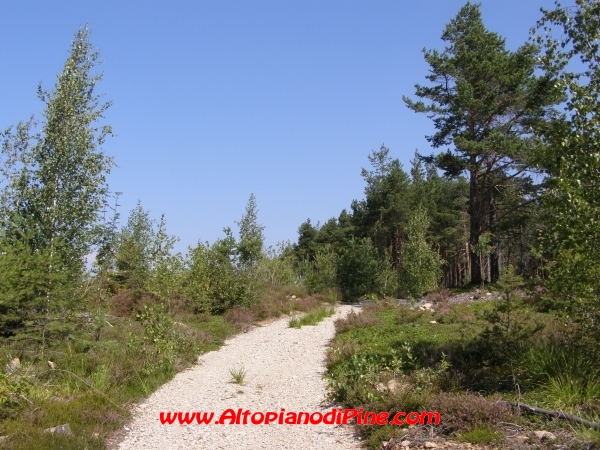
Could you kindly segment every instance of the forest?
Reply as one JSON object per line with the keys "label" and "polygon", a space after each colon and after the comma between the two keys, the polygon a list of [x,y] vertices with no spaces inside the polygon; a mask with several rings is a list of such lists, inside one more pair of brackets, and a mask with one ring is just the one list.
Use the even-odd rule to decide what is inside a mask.
{"label": "forest", "polygon": [[[332,398],[347,406],[393,411],[410,404],[413,411],[435,407],[457,417],[465,405],[483,411],[477,422],[447,426],[445,435],[475,443],[498,443],[497,421],[518,422],[510,408],[500,409],[498,401],[533,403],[554,411],[565,411],[593,424],[572,430],[580,447],[599,445],[600,382],[600,3],[596,0],[577,0],[575,6],[543,11],[528,40],[515,51],[507,50],[505,39],[485,27],[479,5],[467,3],[442,31],[443,49],[423,50],[428,72],[403,99],[405,107],[430,119],[434,133],[425,137],[431,152],[417,152],[406,170],[385,143],[368,155],[361,173],[365,195],[324,223],[300,223],[297,241],[266,248],[256,197],[252,194],[234,227],[223,228],[223,237],[211,243],[200,240],[184,254],[173,252],[177,237],[169,234],[165,217],[155,218],[139,203],[122,222],[116,194],[105,181],[116,161],[101,150],[113,133],[103,116],[111,105],[98,94],[97,58],[86,27],[76,31],[68,58],[52,89],[37,88],[44,110],[41,118],[22,121],[1,132],[0,191],[0,431],[6,448],[106,448],[106,440],[128,420],[127,404],[146,396],[196,360],[198,353],[217,348],[228,336],[248,329],[255,322],[295,311],[308,312],[339,302],[370,301],[371,307],[335,325],[338,335],[327,358]],[[379,448],[399,431],[372,427],[364,431],[368,446]],[[376,385],[404,375],[412,391],[382,396]],[[476,299],[495,292],[493,302],[451,306],[447,299],[467,291]],[[408,307],[424,297],[441,308],[434,319]],[[57,437],[42,430],[68,421],[77,433]],[[439,322],[435,339],[420,334]],[[472,394],[485,391],[497,401]],[[412,337],[398,342],[399,331]]]}

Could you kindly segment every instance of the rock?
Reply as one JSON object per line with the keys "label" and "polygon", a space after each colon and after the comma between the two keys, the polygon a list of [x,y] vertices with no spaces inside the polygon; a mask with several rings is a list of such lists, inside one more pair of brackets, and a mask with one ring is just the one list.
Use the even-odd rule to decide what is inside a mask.
{"label": "rock", "polygon": [[432,324],[437,324],[437,321],[433,320],[429,322]]}
{"label": "rock", "polygon": [[411,441],[405,440],[400,443],[400,445],[403,447],[409,447],[411,443]]}
{"label": "rock", "polygon": [[297,296],[293,295],[292,294],[291,299],[296,299],[296,297]]}
{"label": "rock", "polygon": [[47,364],[48,366],[51,370],[55,369],[55,363],[51,361],[47,361]]}
{"label": "rock", "polygon": [[487,295],[485,296],[490,296],[493,294],[489,292],[485,294]]}
{"label": "rock", "polygon": [[69,435],[72,434],[71,431],[69,423],[61,425],[54,427],[48,428],[44,430],[45,432],[59,434],[65,434]]}
{"label": "rock", "polygon": [[399,390],[404,386],[397,381],[398,380],[393,379],[387,382],[387,389],[391,392],[393,393]]}
{"label": "rock", "polygon": [[514,438],[521,443],[523,443],[529,439],[528,436],[524,435],[518,435]]}
{"label": "rock", "polygon": [[432,303],[425,303],[424,305],[423,303],[423,308],[427,309],[431,309],[432,307]]}
{"label": "rock", "polygon": [[534,431],[535,436],[540,440],[544,440],[545,439],[550,440],[554,440],[556,439],[556,435],[548,431],[542,430],[538,431]]}
{"label": "rock", "polygon": [[6,365],[6,370],[7,374],[9,374],[20,368],[21,364],[19,358],[14,358],[11,362]]}
{"label": "rock", "polygon": [[382,383],[376,383],[375,385],[375,389],[379,392],[383,392],[387,390],[386,386]]}
{"label": "rock", "polygon": [[436,444],[432,442],[427,441],[426,443],[425,441],[424,447],[427,448],[436,448],[438,447],[437,444]]}

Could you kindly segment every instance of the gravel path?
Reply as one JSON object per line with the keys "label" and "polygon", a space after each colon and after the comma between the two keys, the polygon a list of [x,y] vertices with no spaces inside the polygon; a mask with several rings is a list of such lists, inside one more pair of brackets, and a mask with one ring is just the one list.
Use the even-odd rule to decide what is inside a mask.
{"label": "gravel path", "polygon": [[[360,444],[353,434],[352,426],[318,425],[214,425],[222,410],[243,408],[256,412],[280,412],[282,407],[288,412],[330,412],[332,407],[325,402],[326,385],[323,380],[325,351],[334,333],[333,320],[346,315],[353,307],[344,305],[336,308],[336,314],[317,325],[293,329],[288,327],[288,319],[282,319],[232,338],[219,350],[202,355],[199,359],[199,364],[179,374],[135,409],[132,422],[125,428],[125,436],[118,449],[127,449],[229,449],[360,449]],[[215,411],[215,418],[211,425],[160,425],[159,411]],[[230,383],[230,369],[244,368],[247,372],[243,385]]]}

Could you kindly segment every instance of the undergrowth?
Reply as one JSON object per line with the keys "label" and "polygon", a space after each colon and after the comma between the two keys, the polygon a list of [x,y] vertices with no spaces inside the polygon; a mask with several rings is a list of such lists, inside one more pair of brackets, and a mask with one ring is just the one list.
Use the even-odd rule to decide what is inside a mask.
{"label": "undergrowth", "polygon": [[[390,301],[382,301],[363,306],[360,313],[351,313],[335,322],[337,334],[327,355],[329,397],[348,408],[363,408],[367,411],[439,411],[442,421],[432,432],[445,437],[475,444],[499,445],[505,437],[499,424],[505,423],[554,429],[561,427],[570,429],[571,424],[518,412],[504,401],[516,401],[571,413],[590,420],[598,420],[600,409],[600,368],[597,350],[584,342],[574,323],[562,315],[540,307],[533,298],[523,299],[506,291],[501,300],[450,305],[447,301],[448,294],[428,297],[434,302],[434,311],[422,310]],[[358,429],[370,449],[380,448],[382,442],[416,432],[405,428],[362,426]]]}
{"label": "undergrowth", "polygon": [[[307,297],[304,289],[297,286],[286,287],[270,286],[254,304],[232,308],[223,315],[190,312],[182,302],[163,303],[149,296],[132,302],[132,296],[123,291],[104,306],[94,306],[91,312],[82,311],[65,316],[60,331],[47,337],[43,351],[38,337],[24,334],[2,339],[0,349],[0,436],[8,436],[0,441],[0,448],[37,450],[42,449],[73,450],[106,448],[107,440],[128,421],[132,405],[148,396],[177,373],[195,363],[199,354],[219,348],[226,338],[236,333],[247,331],[254,322],[301,310],[315,320],[331,309],[322,305],[328,294]],[[43,430],[68,423],[72,434],[51,434]],[[235,382],[244,383],[244,370],[231,374]]]}

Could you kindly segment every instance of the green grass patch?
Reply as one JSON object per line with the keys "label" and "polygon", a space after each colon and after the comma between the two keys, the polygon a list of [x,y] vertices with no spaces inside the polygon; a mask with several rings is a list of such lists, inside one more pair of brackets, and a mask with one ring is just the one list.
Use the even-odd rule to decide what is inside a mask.
{"label": "green grass patch", "polygon": [[239,368],[237,369],[229,369],[229,372],[231,376],[231,382],[237,384],[243,384],[247,371],[243,368]]}
{"label": "green grass patch", "polygon": [[492,444],[501,441],[503,438],[503,434],[500,432],[484,426],[475,428],[467,432],[463,433],[458,437],[460,441],[469,443],[474,444]]}
{"label": "green grass patch", "polygon": [[300,328],[303,326],[312,326],[316,325],[320,322],[325,318],[330,316],[334,314],[335,311],[333,307],[320,306],[307,313],[300,317],[293,317],[289,322],[289,327],[294,328]]}

